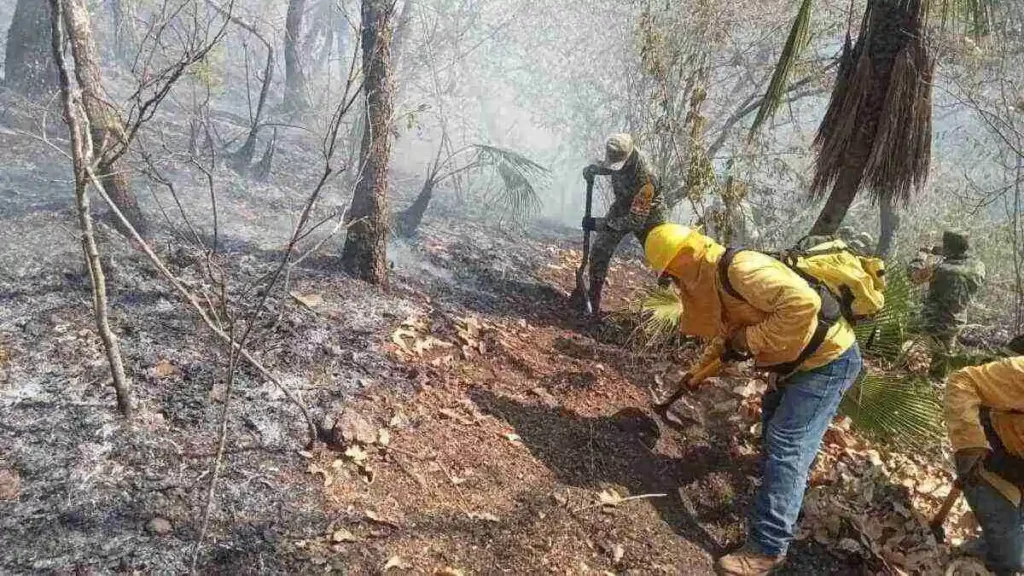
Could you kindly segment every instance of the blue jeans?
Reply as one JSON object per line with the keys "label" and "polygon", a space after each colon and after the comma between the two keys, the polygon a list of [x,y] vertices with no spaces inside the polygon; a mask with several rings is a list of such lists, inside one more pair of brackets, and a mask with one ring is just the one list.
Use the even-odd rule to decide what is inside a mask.
{"label": "blue jeans", "polygon": [[794,374],[777,389],[766,391],[762,401],[762,449],[764,454],[762,465],[762,482],[757,494],[750,522],[748,542],[762,553],[775,556],[785,554],[793,537],[794,527],[800,511],[810,468],[819,449],[824,435],[837,410],[843,395],[856,380],[862,369],[862,358],[858,347],[855,343],[850,349],[829,364],[813,370]]}
{"label": "blue jeans", "polygon": [[999,492],[982,479],[965,482],[964,494],[982,529],[987,551],[986,562],[989,569],[999,575],[1016,573],[1024,570],[1024,511],[1016,507]]}

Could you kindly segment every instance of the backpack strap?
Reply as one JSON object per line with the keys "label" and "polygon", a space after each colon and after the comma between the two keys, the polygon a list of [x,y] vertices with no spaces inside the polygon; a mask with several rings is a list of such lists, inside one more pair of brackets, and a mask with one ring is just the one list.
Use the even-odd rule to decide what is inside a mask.
{"label": "backpack strap", "polygon": [[[789,362],[768,367],[769,370],[785,375],[789,375],[793,372],[816,352],[824,342],[833,323],[827,321],[819,314],[817,326],[808,343],[800,353],[797,358]],[[737,253],[741,252],[744,248],[734,247],[729,247],[718,261],[718,275],[722,290],[731,296],[741,301],[746,302],[745,298],[732,286],[728,276],[728,271]],[[793,270],[814,288],[818,283],[815,279],[809,278],[788,261],[787,255],[779,254],[783,258],[776,257]]]}
{"label": "backpack strap", "polygon": [[979,419],[991,448],[991,450],[984,463],[986,468],[1018,486],[1024,486],[1024,459],[1013,455],[1008,452],[1002,440],[996,432],[991,419],[991,409],[987,407],[980,407],[979,412]]}
{"label": "backpack strap", "polygon": [[737,247],[728,247],[725,252],[719,260],[718,265],[718,274],[721,287],[730,296],[741,301],[746,302],[745,298],[734,289],[728,276],[728,269],[731,265],[737,253],[744,249]]}
{"label": "backpack strap", "polygon": [[816,353],[824,342],[832,325],[819,316],[817,326],[808,343],[800,353],[797,358],[790,362],[776,365],[769,367],[770,370],[781,374],[787,376],[794,372],[807,360]]}

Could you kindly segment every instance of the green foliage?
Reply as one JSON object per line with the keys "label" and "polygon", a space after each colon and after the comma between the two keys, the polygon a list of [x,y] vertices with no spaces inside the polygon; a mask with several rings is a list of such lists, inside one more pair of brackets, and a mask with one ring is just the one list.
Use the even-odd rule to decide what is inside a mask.
{"label": "green foliage", "polygon": [[218,72],[223,66],[225,55],[222,44],[218,44],[208,52],[204,58],[194,64],[189,68],[187,73],[200,85],[214,93],[218,93],[223,85],[223,79]]}
{"label": "green foliage", "polygon": [[935,389],[926,378],[902,378],[885,375],[865,375],[846,393],[840,406],[840,413],[850,417],[854,425],[859,431],[901,448],[925,449],[938,443],[944,435],[943,408]]}
{"label": "green foliage", "polygon": [[626,308],[613,313],[612,322],[633,328],[625,344],[631,349],[648,352],[672,344],[678,343],[681,337],[678,332],[679,321],[683,311],[683,305],[674,287],[647,286],[638,290],[629,298]]}
{"label": "green foliage", "polygon": [[920,312],[920,305],[915,288],[905,268],[899,267],[888,267],[886,271],[885,306],[872,320],[859,323],[854,329],[859,344],[865,354],[895,361],[902,353],[904,344],[916,328]]}
{"label": "green foliage", "polygon": [[797,61],[810,40],[810,26],[812,7],[815,0],[802,0],[797,16],[793,23],[785,45],[782,51],[763,100],[750,130],[752,137],[774,113],[781,103]]}

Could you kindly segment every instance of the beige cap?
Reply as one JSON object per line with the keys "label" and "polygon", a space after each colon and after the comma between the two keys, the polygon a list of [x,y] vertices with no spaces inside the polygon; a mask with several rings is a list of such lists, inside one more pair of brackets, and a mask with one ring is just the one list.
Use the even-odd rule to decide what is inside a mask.
{"label": "beige cap", "polygon": [[605,160],[605,166],[610,169],[615,170],[620,170],[633,152],[634,148],[634,143],[632,138],[629,134],[623,133],[611,135],[606,141]]}

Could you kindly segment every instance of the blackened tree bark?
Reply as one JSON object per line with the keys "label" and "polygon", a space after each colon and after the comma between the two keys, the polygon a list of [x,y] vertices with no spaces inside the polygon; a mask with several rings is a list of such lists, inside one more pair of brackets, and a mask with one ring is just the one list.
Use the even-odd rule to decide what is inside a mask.
{"label": "blackened tree bark", "polygon": [[58,90],[57,73],[54,64],[50,42],[50,10],[48,2],[41,0],[18,0],[7,38],[5,58],[5,86],[26,96],[37,98]]}
{"label": "blackened tree bark", "polygon": [[388,211],[387,206],[387,172],[390,154],[390,124],[393,108],[393,90],[391,73],[392,3],[385,0],[362,0],[362,39],[364,88],[368,121],[364,127],[360,155],[360,178],[354,194],[350,214],[351,221],[342,256],[342,266],[351,274],[374,284],[385,285],[387,280],[386,252]]}
{"label": "blackened tree bark", "polygon": [[305,111],[309,106],[306,77],[303,68],[303,55],[300,48],[303,29],[303,21],[306,8],[306,0],[289,0],[287,9],[286,18],[284,52],[286,79],[284,102],[286,108],[293,111]]}
{"label": "blackened tree bark", "polygon": [[112,200],[140,234],[145,234],[146,222],[130,185],[129,179],[120,160],[120,144],[124,139],[124,130],[119,119],[110,106],[110,100],[103,87],[100,56],[92,32],[90,18],[86,0],[64,0],[64,19],[75,65],[75,75],[81,92],[82,104],[88,120],[90,133],[97,160],[96,173]]}

